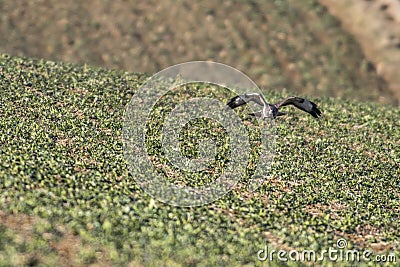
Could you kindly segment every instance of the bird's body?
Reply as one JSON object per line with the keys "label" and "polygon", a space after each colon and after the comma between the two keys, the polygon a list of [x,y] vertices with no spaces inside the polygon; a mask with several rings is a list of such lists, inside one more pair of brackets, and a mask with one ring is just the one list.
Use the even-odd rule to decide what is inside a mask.
{"label": "bird's body", "polygon": [[293,105],[298,108],[308,113],[314,117],[318,119],[322,114],[320,110],[318,109],[316,104],[306,99],[298,97],[291,96],[284,99],[278,103],[274,104],[269,104],[261,94],[257,93],[248,93],[233,98],[226,104],[232,109],[246,104],[249,102],[254,102],[262,107],[261,111],[250,114],[257,117],[266,118],[275,118],[279,116],[285,115],[285,113],[281,113],[278,108],[289,105]]}

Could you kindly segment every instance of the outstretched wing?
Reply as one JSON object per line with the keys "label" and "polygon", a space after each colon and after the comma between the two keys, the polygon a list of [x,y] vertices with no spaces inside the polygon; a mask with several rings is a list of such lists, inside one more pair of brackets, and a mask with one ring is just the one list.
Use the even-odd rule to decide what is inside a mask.
{"label": "outstretched wing", "polygon": [[263,97],[263,96],[258,93],[248,93],[250,94],[245,94],[232,98],[227,104],[230,108],[234,109],[235,108],[246,104],[251,101],[255,102],[256,103],[261,106],[263,106],[268,105]]}
{"label": "outstretched wing", "polygon": [[298,108],[308,113],[314,117],[318,119],[318,117],[322,115],[322,113],[318,108],[316,104],[306,99],[292,96],[287,98],[276,104],[275,105],[278,109],[282,106],[293,105]]}

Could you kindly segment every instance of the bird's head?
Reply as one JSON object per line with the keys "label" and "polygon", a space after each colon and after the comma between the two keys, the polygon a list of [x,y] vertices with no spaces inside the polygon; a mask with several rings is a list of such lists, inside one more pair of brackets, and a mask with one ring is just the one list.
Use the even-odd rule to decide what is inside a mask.
{"label": "bird's head", "polygon": [[275,105],[269,104],[269,108],[267,113],[269,118],[271,118],[275,119],[276,117],[285,115],[287,113],[283,113],[278,110],[278,109]]}
{"label": "bird's head", "polygon": [[277,117],[279,112],[278,110],[274,105],[269,104],[268,117],[272,118],[276,118],[276,115]]}

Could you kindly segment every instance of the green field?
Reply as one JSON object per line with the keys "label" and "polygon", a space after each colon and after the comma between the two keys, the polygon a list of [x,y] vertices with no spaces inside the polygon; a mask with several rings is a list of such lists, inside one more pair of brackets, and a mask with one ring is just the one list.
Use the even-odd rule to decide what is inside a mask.
{"label": "green field", "polygon": [[[240,185],[220,199],[210,204],[198,207],[184,208],[170,206],[153,199],[142,190],[129,173],[124,157],[121,133],[126,105],[148,76],[140,74],[15,57],[1,54],[0,62],[0,266],[26,265],[101,266],[122,264],[132,266],[180,266],[298,265],[299,262],[257,261],[257,252],[267,244],[270,249],[301,250],[312,249],[318,252],[334,246],[339,238],[348,240],[348,249],[371,250],[376,254],[394,254],[400,262],[399,230],[400,226],[400,110],[395,107],[329,98],[309,98],[320,106],[325,116],[318,121],[294,108],[287,108],[288,116],[276,119],[276,156],[262,186],[251,194]],[[289,95],[288,91],[262,91],[272,102]],[[251,128],[250,133],[257,133],[255,121],[248,118],[246,110],[240,108],[237,112]],[[197,147],[188,141],[187,155],[195,155]],[[327,260],[316,265],[334,264]],[[184,97],[178,91],[175,98]],[[232,97],[222,91],[221,96]]]}
{"label": "green field", "polygon": [[[18,56],[25,56],[49,60],[91,65],[111,69],[118,69],[132,72],[155,73],[171,65],[194,60],[210,60],[236,67],[248,75],[260,86],[267,88],[287,88],[291,91],[306,95],[338,97],[363,101],[371,101],[399,106],[399,99],[391,89],[393,80],[383,80],[381,69],[398,61],[396,53],[376,62],[365,56],[362,47],[373,47],[376,43],[386,47],[400,38],[396,33],[388,40],[376,37],[360,46],[355,37],[349,34],[345,25],[330,15],[326,8],[319,4],[320,0],[271,0],[227,1],[223,0],[203,1],[150,0],[144,1],[134,0],[130,1],[122,0],[105,1],[91,0],[71,0],[67,2],[48,0],[24,2],[9,0],[3,0],[0,4],[0,12],[3,16],[0,33],[4,38],[0,38],[0,52]],[[388,29],[394,22],[388,19],[381,31]],[[372,20],[366,27],[377,28]],[[394,46],[393,51],[400,50]],[[358,17],[352,19],[357,22]]]}

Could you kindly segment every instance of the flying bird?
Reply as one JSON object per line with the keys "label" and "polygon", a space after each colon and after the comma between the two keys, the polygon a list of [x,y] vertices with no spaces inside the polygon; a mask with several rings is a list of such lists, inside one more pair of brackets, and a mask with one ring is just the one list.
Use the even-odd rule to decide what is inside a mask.
{"label": "flying bird", "polygon": [[306,99],[294,96],[288,97],[284,99],[278,103],[274,104],[269,104],[261,94],[257,93],[247,93],[233,98],[226,104],[233,109],[240,106],[244,105],[251,101],[263,107],[261,111],[249,114],[261,118],[275,118],[286,114],[279,111],[279,108],[285,106],[289,105],[293,105],[298,108],[308,113],[317,119],[323,114],[318,108],[316,104]]}

